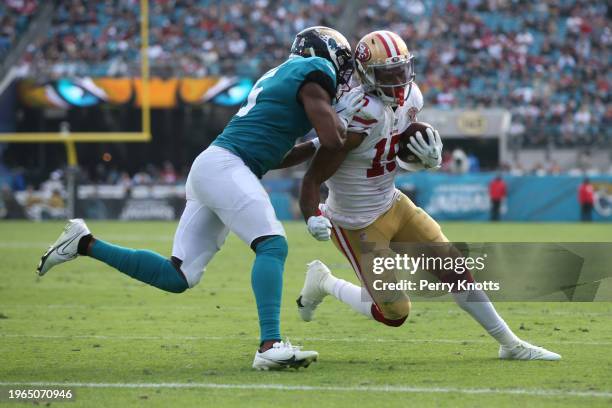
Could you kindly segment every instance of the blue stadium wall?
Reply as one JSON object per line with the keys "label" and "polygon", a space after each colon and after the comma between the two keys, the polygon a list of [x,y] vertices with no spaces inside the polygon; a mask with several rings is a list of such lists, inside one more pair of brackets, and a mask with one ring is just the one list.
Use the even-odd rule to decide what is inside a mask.
{"label": "blue stadium wall", "polygon": [[[495,177],[495,173],[484,173],[461,175],[422,172],[398,176],[396,180],[397,187],[411,195],[416,203],[438,221],[488,221],[490,216],[490,202],[488,194],[488,184]],[[580,220],[580,209],[577,197],[578,186],[584,178],[575,176],[560,175],[556,176],[503,176],[508,188],[508,197],[502,208],[502,220],[521,222],[572,222]],[[612,176],[594,176],[590,179],[596,190],[596,204],[593,213],[593,222],[612,222]],[[295,207],[289,190],[296,187],[288,180],[264,180],[280,219],[291,219],[295,217]]]}
{"label": "blue stadium wall", "polygon": [[[414,188],[417,204],[438,220],[454,220],[487,221],[490,215],[490,203],[488,193],[488,185],[496,173],[482,173],[470,175],[457,175],[428,173],[404,174],[395,180],[400,189]],[[507,185],[508,196],[502,208],[502,219],[508,221],[580,221],[580,209],[577,197],[578,187],[584,178],[565,175],[557,176],[504,176],[503,178]],[[596,189],[596,203],[593,217],[593,221],[612,221],[612,176],[598,176],[589,178]]]}

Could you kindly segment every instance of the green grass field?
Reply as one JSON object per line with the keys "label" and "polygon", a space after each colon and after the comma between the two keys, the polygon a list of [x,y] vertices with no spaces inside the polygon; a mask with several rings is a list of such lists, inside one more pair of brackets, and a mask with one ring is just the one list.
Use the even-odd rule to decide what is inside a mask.
{"label": "green grass field", "polygon": [[[250,287],[251,251],[233,235],[210,265],[200,285],[181,295],[169,294],[147,286],[90,259],[82,258],[59,267],[40,280],[33,273],[42,250],[60,234],[61,223],[0,222],[0,380],[5,406],[20,405],[6,400],[6,387],[17,382],[20,388],[38,388],[64,385],[76,391],[76,402],[62,404],[69,407],[272,406],[343,406],[610,406],[612,402],[612,303],[499,303],[497,309],[520,337],[563,354],[561,363],[497,361],[497,345],[465,314],[451,302],[414,303],[409,323],[400,328],[390,328],[367,320],[333,298],[325,299],[314,322],[304,324],[296,314],[294,300],[302,285],[306,262],[318,257],[326,262],[335,274],[356,282],[350,267],[330,243],[318,243],[308,236],[302,223],[287,224],[290,253],[285,274],[282,322],[284,336],[320,352],[320,360],[304,371],[256,372],[250,368],[257,343],[258,326],[255,306]],[[456,224],[442,225],[450,240],[477,241],[612,241],[610,225],[528,224]],[[147,248],[169,255],[175,223],[90,223],[96,235],[126,246]]]}

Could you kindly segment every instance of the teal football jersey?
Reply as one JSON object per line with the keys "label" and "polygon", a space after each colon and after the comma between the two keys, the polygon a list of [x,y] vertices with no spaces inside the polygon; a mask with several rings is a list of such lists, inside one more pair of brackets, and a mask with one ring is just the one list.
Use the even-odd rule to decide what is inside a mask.
{"label": "teal football jersey", "polygon": [[319,57],[290,57],[287,61],[264,74],[255,84],[244,104],[212,144],[231,151],[240,157],[259,179],[269,170],[277,167],[290,149],[294,146],[297,139],[305,135],[312,127],[303,107],[297,98],[298,91],[306,78],[312,72],[319,71],[329,76],[336,88],[336,72],[330,61]]}

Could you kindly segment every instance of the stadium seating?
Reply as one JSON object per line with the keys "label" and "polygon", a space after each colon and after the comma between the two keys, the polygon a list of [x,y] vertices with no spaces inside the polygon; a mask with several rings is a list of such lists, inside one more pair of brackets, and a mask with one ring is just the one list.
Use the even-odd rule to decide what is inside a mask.
{"label": "stadium seating", "polygon": [[15,43],[19,35],[24,32],[30,21],[32,16],[35,14],[38,7],[38,0],[7,0],[0,2],[0,61],[2,61],[7,53]]}
{"label": "stadium seating", "polygon": [[[389,29],[399,33],[417,57],[417,80],[424,92],[427,106],[449,107],[478,107],[501,106],[513,111],[513,144],[523,147],[571,147],[587,145],[606,147],[612,139],[612,109],[609,104],[610,82],[608,71],[612,33],[607,19],[608,7],[605,1],[549,0],[537,2],[498,0],[368,0],[358,11],[353,33],[348,33],[353,44],[364,34],[375,29]],[[304,27],[317,24],[334,25],[345,9],[357,3],[351,1],[293,0],[289,1],[257,0],[253,2],[197,0],[159,0],[151,2],[149,54],[154,75],[168,76],[239,75],[256,77],[285,58],[294,34]],[[29,48],[23,60],[31,75],[40,78],[69,75],[116,76],[137,75],[139,67],[139,0],[75,0],[58,2],[48,36]],[[15,27],[24,25],[19,16],[10,21]],[[0,9],[14,13],[17,9],[4,5]]]}
{"label": "stadium seating", "polygon": [[[335,2],[296,0],[282,2],[263,0],[244,2],[233,0],[219,2],[207,0],[150,1],[150,40],[149,55],[153,73],[161,75],[192,76],[241,74],[254,77],[286,57],[295,32],[309,26],[323,23],[331,25],[341,10]],[[139,1],[76,0],[60,3],[55,12],[53,25],[45,40],[25,56],[25,61],[34,66],[34,71],[49,75],[103,75],[118,76],[138,74],[140,41],[139,24]]]}
{"label": "stadium seating", "polygon": [[607,10],[606,2],[591,2],[571,0],[530,2],[521,1],[445,0],[413,0],[408,2],[397,0],[369,0],[367,8],[362,11],[353,41],[374,28],[386,28],[399,32],[417,56],[417,78],[425,95],[426,102],[451,107],[503,106],[511,110],[521,132],[516,134],[524,146],[545,146],[551,142],[561,148],[587,144],[610,146],[612,111],[609,106],[610,86],[607,70],[611,56],[612,33],[606,16]]}

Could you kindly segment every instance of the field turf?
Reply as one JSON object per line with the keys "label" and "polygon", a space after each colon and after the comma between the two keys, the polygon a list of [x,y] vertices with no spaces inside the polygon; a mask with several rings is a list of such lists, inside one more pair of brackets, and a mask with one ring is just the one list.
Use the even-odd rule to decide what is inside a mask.
{"label": "field turf", "polygon": [[[52,402],[50,406],[87,407],[179,407],[274,406],[278,407],[447,406],[612,406],[612,303],[499,303],[497,309],[520,337],[563,354],[561,363],[497,361],[497,345],[452,302],[414,303],[409,323],[400,328],[389,328],[361,317],[331,297],[324,301],[313,323],[300,322],[293,302],[302,285],[306,262],[316,258],[324,260],[338,276],[355,281],[354,273],[331,243],[318,243],[308,236],[302,223],[286,223],[290,249],[285,275],[282,328],[291,341],[319,351],[321,359],[306,370],[262,373],[250,369],[257,342],[258,324],[250,284],[251,251],[233,235],[209,266],[201,284],[181,295],[165,293],[131,279],[98,262],[84,258],[62,265],[40,280],[33,272],[43,249],[60,233],[62,223],[0,222],[0,392],[0,406],[22,406],[7,400],[7,388],[71,388],[77,401],[68,403]],[[477,241],[612,241],[610,225],[528,224],[454,224],[442,225],[450,240]],[[175,223],[96,222],[89,225],[99,237],[127,246],[147,248],[169,255]]]}

